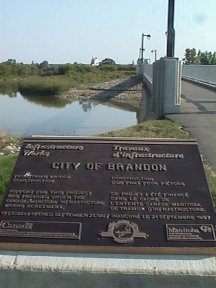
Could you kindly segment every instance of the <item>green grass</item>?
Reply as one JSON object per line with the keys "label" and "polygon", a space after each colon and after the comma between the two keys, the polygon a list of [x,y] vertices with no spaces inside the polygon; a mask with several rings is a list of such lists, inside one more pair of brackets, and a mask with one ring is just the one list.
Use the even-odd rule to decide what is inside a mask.
{"label": "green grass", "polygon": [[93,67],[89,65],[73,65],[69,65],[74,68],[71,70],[69,69],[65,75],[45,76],[38,76],[30,77],[23,79],[19,81],[19,91],[24,95],[57,95],[63,92],[67,91],[71,88],[103,82],[106,82],[114,79],[118,79],[136,74],[134,70],[128,70],[118,69],[117,65],[115,70],[111,69],[110,71],[107,67]]}
{"label": "green grass", "polygon": [[135,74],[136,66],[132,65],[103,65],[99,67],[95,67],[90,65],[82,64],[63,64],[65,65],[60,65],[59,70],[52,74],[43,74],[35,76],[26,76],[10,75],[3,77],[0,74],[0,92],[4,94],[8,94],[14,97],[18,91],[25,95],[41,95],[46,96],[53,95],[57,95],[63,92],[67,91],[71,88],[103,82],[106,82],[114,79],[118,79],[130,76]]}
{"label": "green grass", "polygon": [[9,182],[17,157],[16,155],[1,155],[0,158],[0,204],[3,198],[3,195]]}
{"label": "green grass", "polygon": [[[4,193],[8,184],[17,158],[17,154],[11,154],[9,155],[0,155],[0,203],[1,203],[3,196]],[[9,145],[12,143],[17,146],[19,145],[21,139],[19,137],[7,135],[4,133],[0,132],[0,152],[8,145]]]}
{"label": "green grass", "polygon": [[216,173],[206,164],[204,164],[204,167],[207,180],[210,191],[213,198],[213,201],[216,207]]}
{"label": "green grass", "polygon": [[108,133],[101,134],[101,136],[122,137],[135,137],[156,138],[172,138],[187,139],[191,138],[191,136],[187,131],[183,130],[181,126],[177,125],[175,122],[168,120],[149,120],[133,126],[126,128],[108,132]]}
{"label": "green grass", "polygon": [[60,76],[53,76],[45,77],[35,76],[37,77],[32,77],[21,80],[19,84],[19,90],[21,94],[40,95],[45,95],[47,96],[52,95],[56,95],[67,90],[71,87],[71,82],[69,78],[68,77]]}

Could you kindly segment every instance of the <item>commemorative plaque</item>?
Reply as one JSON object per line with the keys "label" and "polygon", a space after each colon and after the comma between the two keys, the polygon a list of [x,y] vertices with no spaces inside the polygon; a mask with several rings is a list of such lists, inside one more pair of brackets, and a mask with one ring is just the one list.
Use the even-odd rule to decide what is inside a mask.
{"label": "commemorative plaque", "polygon": [[133,253],[181,253],[216,254],[216,234],[215,230],[216,222],[214,206],[209,192],[196,140],[159,140],[135,138],[102,138],[80,137],[33,137],[24,139],[13,174],[4,197],[0,213],[0,249],[40,250],[86,252]]}

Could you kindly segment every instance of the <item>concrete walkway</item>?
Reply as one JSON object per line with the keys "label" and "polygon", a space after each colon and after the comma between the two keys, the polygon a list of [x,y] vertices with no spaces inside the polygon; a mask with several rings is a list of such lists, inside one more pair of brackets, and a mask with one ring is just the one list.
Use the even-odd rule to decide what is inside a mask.
{"label": "concrete walkway", "polygon": [[197,288],[216,288],[216,257],[204,255],[153,255],[133,254],[129,255],[123,254],[90,254],[66,253],[19,251],[2,251],[0,257],[0,288],[7,288],[86,288],[180,288],[184,287]]}
{"label": "concrete walkway", "polygon": [[189,131],[192,133],[193,138],[197,139],[201,153],[207,161],[212,168],[216,171],[216,92],[207,89],[197,85],[184,81],[182,81],[182,93],[181,114],[166,115],[171,119],[178,122]]}

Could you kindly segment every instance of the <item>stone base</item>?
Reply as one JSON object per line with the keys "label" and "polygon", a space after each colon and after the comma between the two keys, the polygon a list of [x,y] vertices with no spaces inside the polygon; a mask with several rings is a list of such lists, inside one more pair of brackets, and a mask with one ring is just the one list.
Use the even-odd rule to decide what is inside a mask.
{"label": "stone base", "polygon": [[190,255],[137,255],[115,254],[90,254],[34,252],[8,251],[0,251],[0,288],[7,288],[80,288],[127,288],[131,287],[136,288],[178,288],[182,287],[211,288],[216,288],[216,256]]}

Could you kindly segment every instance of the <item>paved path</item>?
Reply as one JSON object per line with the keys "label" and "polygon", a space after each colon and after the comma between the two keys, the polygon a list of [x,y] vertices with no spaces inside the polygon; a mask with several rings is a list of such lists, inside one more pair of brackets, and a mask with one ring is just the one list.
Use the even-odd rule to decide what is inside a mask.
{"label": "paved path", "polygon": [[216,171],[216,92],[211,91],[196,85],[190,83],[182,80],[182,97],[181,114],[169,115],[169,118],[178,122],[189,131],[190,131],[193,137],[198,140],[200,150],[204,157],[208,162],[212,168]]}

